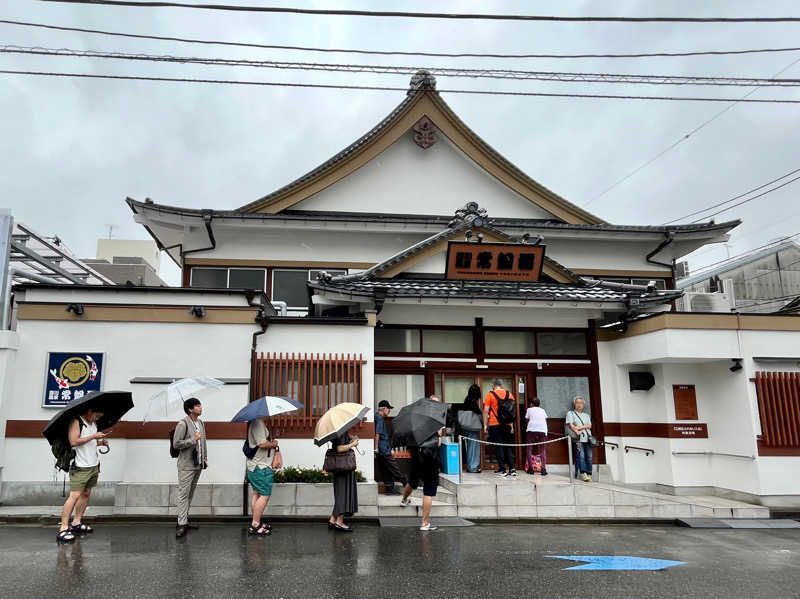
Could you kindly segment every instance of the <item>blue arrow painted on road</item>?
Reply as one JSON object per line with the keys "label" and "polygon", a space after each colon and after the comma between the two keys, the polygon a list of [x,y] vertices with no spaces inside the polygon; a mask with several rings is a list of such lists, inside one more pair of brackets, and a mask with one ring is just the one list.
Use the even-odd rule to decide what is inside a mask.
{"label": "blue arrow painted on road", "polygon": [[588,563],[566,568],[564,570],[647,570],[651,571],[658,570],[662,570],[671,567],[685,564],[685,562],[659,559],[628,556],[576,556],[547,556],[545,557],[568,560],[588,562]]}

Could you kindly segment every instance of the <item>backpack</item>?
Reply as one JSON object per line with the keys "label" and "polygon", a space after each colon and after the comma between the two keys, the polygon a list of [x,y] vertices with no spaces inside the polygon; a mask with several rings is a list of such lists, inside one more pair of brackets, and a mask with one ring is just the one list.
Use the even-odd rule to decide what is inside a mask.
{"label": "backpack", "polygon": [[170,446],[170,458],[178,458],[180,454],[180,450],[176,449],[174,446],[174,436],[177,429],[177,426],[170,430],[169,434]]}
{"label": "backpack", "polygon": [[255,456],[259,448],[257,447],[254,448],[249,446],[249,440],[245,439],[243,444],[242,451],[247,459],[253,459]]}
{"label": "backpack", "polygon": [[501,399],[499,395],[493,390],[491,392],[497,400],[497,410],[495,413],[496,418],[500,424],[508,424],[512,423],[516,420],[515,413],[515,401],[511,398],[511,394],[507,391],[504,399]]}
{"label": "backpack", "polygon": [[[55,467],[65,472],[69,472],[70,468],[74,461],[76,456],[75,450],[70,444],[68,438],[58,437],[51,444],[51,450],[56,460]],[[79,435],[85,425],[82,420],[78,417],[79,429]]]}

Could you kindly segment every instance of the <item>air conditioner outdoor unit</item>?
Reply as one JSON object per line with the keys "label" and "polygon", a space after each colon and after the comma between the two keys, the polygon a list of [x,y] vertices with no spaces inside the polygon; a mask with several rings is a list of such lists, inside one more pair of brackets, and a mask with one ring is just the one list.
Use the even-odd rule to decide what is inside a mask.
{"label": "air conditioner outdoor unit", "polygon": [[683,261],[675,264],[675,275],[677,280],[689,277],[689,266],[687,261]]}
{"label": "air conditioner outdoor unit", "polygon": [[714,312],[727,313],[731,312],[731,299],[728,294],[722,293],[689,292],[684,294],[677,302],[678,311],[685,312]]}

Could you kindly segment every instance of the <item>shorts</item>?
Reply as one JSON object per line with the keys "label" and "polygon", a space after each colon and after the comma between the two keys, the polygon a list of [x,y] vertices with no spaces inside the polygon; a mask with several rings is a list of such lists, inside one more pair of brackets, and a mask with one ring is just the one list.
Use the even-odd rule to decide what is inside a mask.
{"label": "shorts", "polygon": [[439,462],[434,458],[426,456],[414,456],[412,459],[408,483],[412,489],[418,488],[420,479],[423,484],[423,496],[436,497],[439,481]]}
{"label": "shorts", "polygon": [[81,492],[85,490],[93,488],[97,485],[99,476],[99,465],[91,467],[82,467],[72,466],[69,471],[70,479],[70,492]]}
{"label": "shorts", "polygon": [[247,470],[247,477],[254,490],[263,496],[271,496],[274,477],[274,471],[268,467],[263,468],[255,468],[253,471]]}

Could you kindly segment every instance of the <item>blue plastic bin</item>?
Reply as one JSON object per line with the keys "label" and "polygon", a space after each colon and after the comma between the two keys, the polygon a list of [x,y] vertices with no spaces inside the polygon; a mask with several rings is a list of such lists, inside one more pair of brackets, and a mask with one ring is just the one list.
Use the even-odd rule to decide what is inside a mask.
{"label": "blue plastic bin", "polygon": [[443,442],[440,448],[440,454],[442,465],[442,472],[446,474],[458,474],[460,457],[459,444]]}

